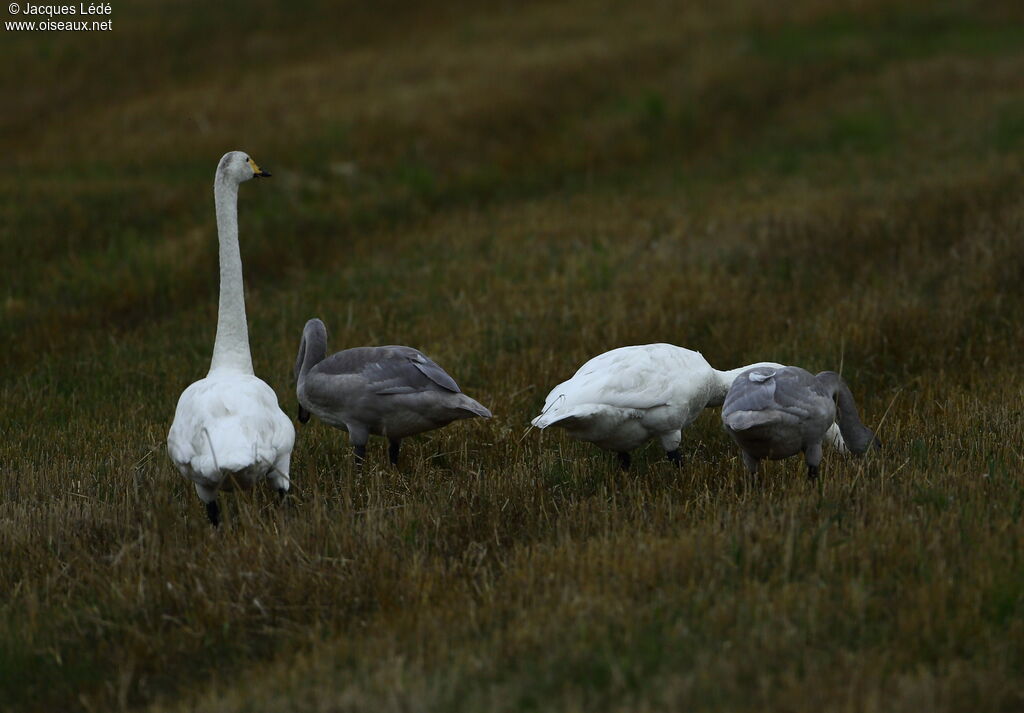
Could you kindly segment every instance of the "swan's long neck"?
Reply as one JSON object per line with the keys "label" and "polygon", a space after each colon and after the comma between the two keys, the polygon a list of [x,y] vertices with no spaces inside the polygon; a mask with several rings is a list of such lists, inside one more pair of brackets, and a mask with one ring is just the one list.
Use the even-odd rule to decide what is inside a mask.
{"label": "swan's long neck", "polygon": [[781,364],[769,362],[758,362],[727,371],[713,370],[713,379],[707,407],[720,407],[724,402],[725,398],[735,379],[743,372],[750,369],[763,366],[778,368],[782,368]]}
{"label": "swan's long neck", "polygon": [[312,319],[305,325],[295,366],[295,374],[296,382],[303,381],[307,372],[326,357],[327,339],[326,328],[319,319]]}
{"label": "swan's long neck", "polygon": [[252,374],[253,370],[249,343],[245,308],[241,259],[238,238],[237,203],[238,183],[218,172],[215,179],[214,189],[219,246],[220,284],[217,331],[210,371],[224,369]]}
{"label": "swan's long neck", "polygon": [[835,399],[837,404],[837,422],[842,438],[849,450],[858,455],[863,454],[877,441],[873,432],[865,426],[860,419],[855,401],[847,385],[836,372],[826,371],[816,375],[817,380],[823,386],[830,397]]}

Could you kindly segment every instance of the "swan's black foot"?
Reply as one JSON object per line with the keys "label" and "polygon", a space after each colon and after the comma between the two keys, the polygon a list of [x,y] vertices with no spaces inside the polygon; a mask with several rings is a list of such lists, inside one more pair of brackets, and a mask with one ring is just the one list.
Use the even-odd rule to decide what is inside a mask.
{"label": "swan's black foot", "polygon": [[620,469],[627,472],[630,468],[631,462],[631,458],[629,452],[619,452],[617,453]]}
{"label": "swan's black foot", "polygon": [[819,466],[813,465],[808,465],[807,473],[809,481],[814,481],[818,478],[819,472]]}
{"label": "swan's black foot", "polygon": [[676,449],[671,451],[667,451],[666,454],[667,459],[677,468],[682,466],[682,462],[681,451],[678,449]]}
{"label": "swan's black foot", "polygon": [[206,503],[206,510],[207,516],[210,522],[214,527],[218,527],[220,523],[220,509],[216,500]]}
{"label": "swan's black foot", "polygon": [[366,458],[366,444],[360,445],[354,445],[354,463],[357,468],[361,468]]}
{"label": "swan's black foot", "polygon": [[401,443],[401,439],[389,439],[388,455],[391,464],[397,468],[399,461],[399,454]]}
{"label": "swan's black foot", "polygon": [[288,492],[285,488],[278,488],[277,491],[279,498],[279,502],[283,503],[286,499]]}

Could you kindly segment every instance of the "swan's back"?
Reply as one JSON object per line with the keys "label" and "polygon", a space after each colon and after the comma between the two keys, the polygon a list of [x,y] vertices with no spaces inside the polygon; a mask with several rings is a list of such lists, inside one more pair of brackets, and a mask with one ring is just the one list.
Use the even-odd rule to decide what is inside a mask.
{"label": "swan's back", "polygon": [[461,393],[460,389],[452,377],[433,361],[414,348],[395,345],[376,347],[357,347],[338,352],[315,365],[305,379],[311,384],[306,388],[318,388],[312,384],[331,384],[331,377],[350,377],[351,388],[358,386],[374,394],[389,394],[437,391]]}
{"label": "swan's back", "polygon": [[452,421],[476,416],[490,419],[490,411],[473,399],[463,394],[454,379],[436,363],[414,348],[395,345],[346,349],[324,359],[300,374],[297,389],[300,404],[328,424],[351,431],[355,428],[365,429],[370,433],[400,438],[443,426]]}
{"label": "swan's back", "polygon": [[807,424],[817,428],[820,422],[822,435],[834,421],[835,408],[831,398],[815,376],[798,367],[769,368],[759,367],[745,372],[735,379],[723,403],[722,418],[726,426],[736,432],[769,424]]}
{"label": "swan's back", "polygon": [[249,485],[262,478],[290,453],[294,443],[294,429],[290,421],[280,409],[275,392],[259,378],[248,374],[215,371],[205,378],[190,385],[181,395],[168,437],[168,453],[182,475],[206,487],[215,488],[227,475],[240,475],[244,485]]}
{"label": "swan's back", "polygon": [[571,378],[555,387],[547,396],[542,414],[534,421],[550,425],[553,417],[575,410],[582,406],[607,407],[618,409],[646,410],[682,400],[706,396],[700,408],[706,403],[707,382],[712,372],[710,365],[698,352],[667,344],[650,344],[618,348],[594,357],[579,368]]}

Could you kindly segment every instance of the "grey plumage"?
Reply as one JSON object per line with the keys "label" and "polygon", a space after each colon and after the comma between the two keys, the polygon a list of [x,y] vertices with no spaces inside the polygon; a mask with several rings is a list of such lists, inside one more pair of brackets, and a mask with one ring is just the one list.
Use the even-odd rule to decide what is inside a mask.
{"label": "grey plumage", "polygon": [[363,347],[348,349],[326,358],[317,365],[317,373],[329,376],[357,376],[365,380],[367,388],[380,395],[410,393],[440,389],[454,393],[462,393],[455,381],[435,363],[413,348],[402,346],[384,346],[380,347]]}
{"label": "grey plumage", "polygon": [[361,461],[369,435],[382,435],[390,440],[389,456],[396,465],[401,438],[442,427],[455,420],[476,417],[491,418],[490,411],[462,392],[454,380],[441,367],[417,350],[406,346],[357,347],[326,356],[327,329],[321,320],[315,318],[306,322],[295,366],[296,392],[299,403],[299,420],[304,423],[312,413],[326,423],[349,432],[351,442],[355,448],[357,462]]}
{"label": "grey plumage", "polygon": [[748,370],[736,378],[726,396],[722,412],[722,418],[725,429],[740,447],[744,462],[750,472],[756,474],[760,460],[785,458],[800,453],[804,453],[810,479],[817,476],[821,457],[821,442],[831,425],[836,422],[850,452],[861,455],[873,446],[881,448],[881,443],[860,420],[852,393],[837,373],[828,371],[813,375],[799,367],[761,368]]}

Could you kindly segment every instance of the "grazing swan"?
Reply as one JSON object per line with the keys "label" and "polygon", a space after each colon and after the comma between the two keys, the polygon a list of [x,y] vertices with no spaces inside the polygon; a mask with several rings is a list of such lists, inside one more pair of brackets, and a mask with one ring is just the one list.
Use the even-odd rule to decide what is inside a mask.
{"label": "grazing swan", "polygon": [[267,477],[283,496],[289,489],[289,466],[295,433],[290,420],[281,410],[275,393],[267,384],[254,375],[249,346],[237,221],[237,196],[239,184],[252,178],[268,176],[243,152],[233,151],[222,156],[215,175],[214,191],[219,242],[220,286],[217,330],[210,370],[206,377],[190,385],[180,396],[168,438],[168,453],[181,474],[192,481],[213,525],[220,524],[217,491],[249,487]]}
{"label": "grazing swan", "polygon": [[813,375],[798,367],[755,368],[745,372],[735,379],[725,399],[722,412],[723,426],[740,447],[743,460],[751,475],[756,475],[761,459],[780,459],[804,452],[810,480],[817,477],[822,456],[822,441],[837,421],[841,438],[836,444],[843,443],[844,449],[861,456],[873,445],[879,449],[882,443],[860,420],[855,402],[848,387],[838,374],[828,371]]}
{"label": "grazing swan", "polygon": [[683,429],[692,423],[705,407],[721,405],[733,379],[746,369],[766,363],[755,364],[724,372],[712,368],[699,352],[668,344],[651,344],[623,347],[606,352],[586,362],[571,379],[556,386],[547,396],[542,413],[531,422],[540,429],[552,426],[564,428],[570,437],[594,443],[600,447],[617,452],[621,466],[625,471],[631,465],[629,452],[653,437],[657,437],[671,462],[681,466],[680,443]]}
{"label": "grazing swan", "polygon": [[299,422],[306,423],[312,413],[331,426],[347,431],[355,452],[355,462],[358,467],[364,461],[369,434],[380,435],[388,438],[390,462],[397,467],[402,438],[442,427],[455,420],[477,417],[491,418],[491,412],[476,401],[462,393],[456,383],[441,367],[417,350],[406,346],[361,347],[343,350],[327,357],[327,330],[321,319],[313,318],[304,327],[295,366],[296,392],[299,404]]}

